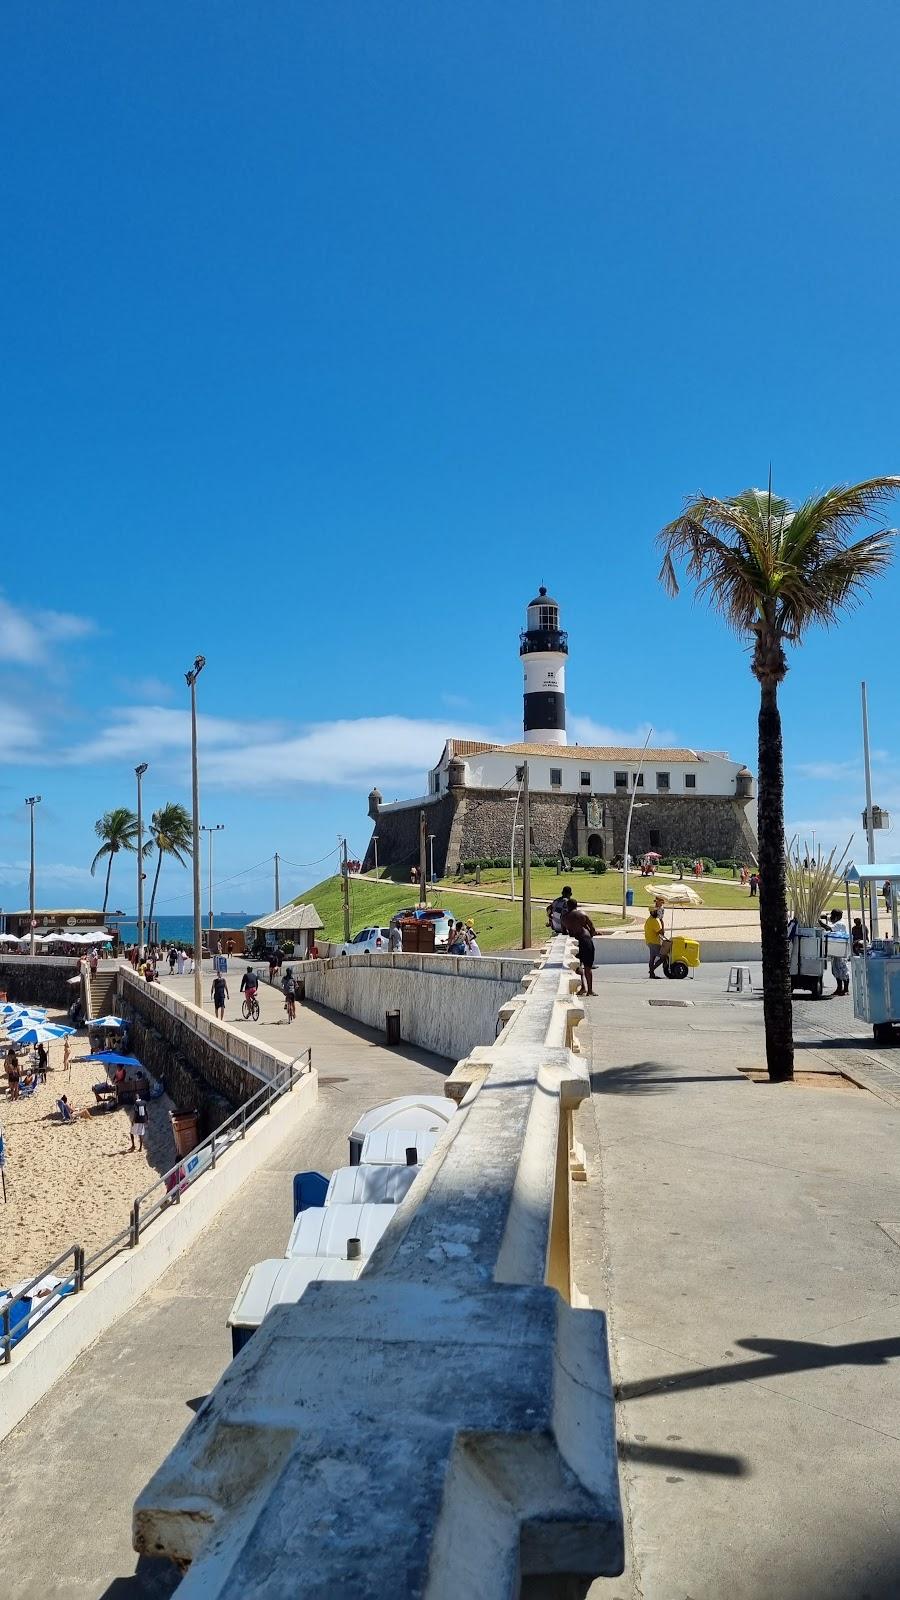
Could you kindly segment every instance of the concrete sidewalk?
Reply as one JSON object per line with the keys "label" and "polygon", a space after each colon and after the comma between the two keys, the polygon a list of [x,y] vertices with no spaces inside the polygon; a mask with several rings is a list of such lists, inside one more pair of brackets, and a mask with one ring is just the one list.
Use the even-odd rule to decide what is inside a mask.
{"label": "concrete sidewalk", "polygon": [[[631,1556],[623,1579],[596,1583],[590,1596],[625,1600],[887,1600],[900,1586],[900,1108],[846,1083],[833,1068],[872,1049],[845,1002],[796,1002],[797,1068],[827,1069],[810,1086],[747,1082],[737,1068],[764,1066],[760,1000],[725,998],[722,969],[706,968],[691,985],[651,985],[640,968],[604,969],[580,1035],[592,1054],[601,1184],[587,1190],[604,1256],[596,1282],[605,1285],[618,1390],[622,1489],[630,1524]],[[886,1051],[881,1069],[900,1086],[900,1074]],[[691,999],[687,1006],[649,1006],[648,1001]]]}
{"label": "concrete sidewalk", "polygon": [[349,1132],[360,1112],[383,1100],[411,1092],[442,1093],[443,1078],[454,1064],[407,1046],[388,1050],[369,1029],[302,1007],[293,1026],[282,1025],[280,996],[262,990],[259,1032],[269,1039],[277,1027],[279,1047],[295,1052],[310,1043],[319,1079],[319,1102],[299,1133],[285,1142],[148,1294],[89,1349],[4,1442],[0,1458],[0,1592],[5,1600],[153,1600],[172,1594],[179,1576],[169,1564],[137,1559],[130,1544],[131,1510],[135,1497],[184,1430],[198,1404],[218,1380],[232,1355],[225,1320],[247,1268],[258,1260],[284,1253],[292,1218],[291,1176],[298,1170],[316,1169],[328,1173],[347,1161]]}

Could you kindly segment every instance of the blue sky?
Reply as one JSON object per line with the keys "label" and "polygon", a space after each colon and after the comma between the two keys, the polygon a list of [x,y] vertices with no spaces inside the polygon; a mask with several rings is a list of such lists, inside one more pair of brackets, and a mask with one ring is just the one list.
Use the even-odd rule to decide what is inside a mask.
{"label": "blue sky", "polygon": [[[92,903],[93,820],[109,805],[133,803],[135,762],[147,759],[146,806],[189,797],[186,667],[202,651],[203,820],[225,823],[216,852],[219,903],[255,909],[270,902],[270,871],[245,872],[276,850],[300,865],[331,851],[338,830],[362,853],[370,784],[389,797],[415,791],[447,732],[520,733],[518,634],[525,602],[542,579],[559,596],[570,635],[569,710],[580,738],[634,736],[649,722],[680,743],[727,749],[754,765],[756,692],[742,647],[686,597],[673,603],[658,589],[653,535],[692,490],[731,493],[767,478],[791,498],[834,482],[898,470],[897,135],[893,110],[900,17],[885,4],[651,4],[341,3],[279,7],[249,3],[34,4],[0,22],[4,114],[2,351],[3,565],[0,575],[0,904],[9,909],[26,898],[27,794],[41,792],[39,901]],[[862,804],[857,682],[869,677],[878,799],[900,811],[897,698],[890,687],[900,568],[853,620],[796,651],[783,693],[790,821],[844,843]],[[185,910],[190,884],[175,871],[163,878],[159,910]],[[112,902],[133,906],[133,866],[115,865]],[[291,893],[319,877],[319,866],[284,873]]]}

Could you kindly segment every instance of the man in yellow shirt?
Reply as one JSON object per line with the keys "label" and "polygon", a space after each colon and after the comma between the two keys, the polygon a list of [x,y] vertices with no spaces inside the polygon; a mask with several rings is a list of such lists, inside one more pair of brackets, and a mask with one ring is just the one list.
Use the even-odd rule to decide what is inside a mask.
{"label": "man in yellow shirt", "polygon": [[649,978],[657,979],[656,967],[662,965],[665,972],[667,965],[667,957],[668,941],[665,940],[663,908],[661,902],[655,902],[644,923],[644,938],[648,948],[649,962]]}

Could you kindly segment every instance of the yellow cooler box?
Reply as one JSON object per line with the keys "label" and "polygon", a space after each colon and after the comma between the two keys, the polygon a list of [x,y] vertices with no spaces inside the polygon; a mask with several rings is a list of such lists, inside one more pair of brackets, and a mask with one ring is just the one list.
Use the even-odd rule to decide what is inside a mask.
{"label": "yellow cooler box", "polygon": [[697,940],[677,935],[672,938],[671,945],[670,960],[684,963],[690,968],[697,968],[700,963],[700,946]]}

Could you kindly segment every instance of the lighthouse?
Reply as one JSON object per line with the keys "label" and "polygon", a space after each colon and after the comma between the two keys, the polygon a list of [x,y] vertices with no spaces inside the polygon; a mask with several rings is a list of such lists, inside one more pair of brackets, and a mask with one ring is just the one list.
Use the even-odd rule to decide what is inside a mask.
{"label": "lighthouse", "polygon": [[559,604],[548,595],[545,587],[541,586],[536,597],[527,606],[527,626],[520,636],[520,654],[524,669],[524,739],[526,743],[566,745],[567,741],[565,705],[565,667],[568,650],[567,634],[559,628]]}

